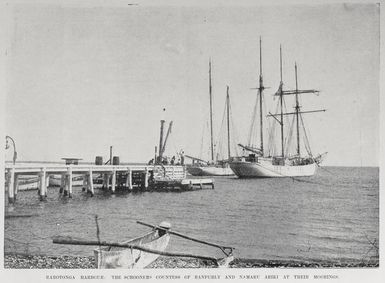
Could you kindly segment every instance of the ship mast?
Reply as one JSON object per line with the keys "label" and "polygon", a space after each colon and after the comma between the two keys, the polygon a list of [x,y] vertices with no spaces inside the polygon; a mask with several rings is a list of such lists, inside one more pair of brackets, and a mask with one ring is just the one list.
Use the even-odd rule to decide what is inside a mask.
{"label": "ship mast", "polygon": [[[275,94],[275,96],[279,96],[280,98],[281,109],[281,113],[273,114],[269,113],[268,117],[272,117],[280,124],[281,128],[282,157],[284,155],[283,132],[283,116],[290,115],[296,115],[297,149],[297,153],[299,157],[300,153],[300,149],[299,128],[299,120],[301,117],[300,115],[304,114],[320,112],[325,112],[325,109],[305,111],[301,111],[301,106],[299,105],[298,94],[304,94],[309,93],[318,94],[319,92],[318,90],[312,89],[298,90],[297,64],[295,62],[295,68],[296,90],[283,90],[282,73],[282,60],[281,47],[280,49],[280,58],[281,76],[281,80],[279,90]],[[283,95],[295,95],[296,104],[294,112],[287,113],[283,113]],[[276,118],[280,115],[280,119]],[[302,118],[301,120],[303,125]]]}
{"label": "ship mast", "polygon": [[227,105],[227,135],[228,157],[229,162],[230,160],[230,127],[230,117],[229,119],[230,113],[230,106],[229,89],[229,85],[228,87],[227,85],[226,107]]}
{"label": "ship mast", "polygon": [[280,94],[279,92],[280,98],[280,111],[281,109],[280,117],[281,135],[281,153],[283,159],[284,157],[284,139],[283,126],[284,128],[283,119],[283,88],[282,69],[282,49],[280,44]]}
{"label": "ship mast", "polygon": [[295,96],[296,104],[295,109],[296,115],[296,119],[297,137],[297,155],[300,156],[300,147],[299,130],[299,114],[300,108],[298,98],[298,88],[297,71],[297,65],[295,61],[295,73],[296,89]]}
{"label": "ship mast", "polygon": [[210,127],[211,145],[211,160],[214,161],[214,153],[213,136],[213,126],[212,109],[212,92],[211,75],[211,58],[209,61],[209,87],[210,105]]}
{"label": "ship mast", "polygon": [[264,153],[263,140],[263,115],[262,110],[263,110],[262,106],[262,102],[263,98],[262,99],[264,87],[263,85],[262,68],[262,57],[261,40],[261,36],[260,39],[260,67],[259,84],[258,93],[259,91],[260,113],[260,149],[263,157]]}

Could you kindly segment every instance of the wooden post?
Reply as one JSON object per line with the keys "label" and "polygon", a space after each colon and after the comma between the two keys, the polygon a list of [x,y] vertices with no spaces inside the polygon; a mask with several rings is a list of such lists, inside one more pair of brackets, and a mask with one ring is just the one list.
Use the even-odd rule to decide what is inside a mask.
{"label": "wooden post", "polygon": [[127,189],[129,185],[129,177],[130,173],[129,175],[129,170],[127,170],[126,175],[126,180],[124,185]]}
{"label": "wooden post", "polygon": [[73,187],[72,189],[73,183],[72,168],[70,165],[68,168],[67,174],[68,190],[68,197],[71,198],[72,198]]}
{"label": "wooden post", "polygon": [[64,179],[64,189],[63,196],[68,196],[68,190],[69,192],[68,183],[68,175],[67,175],[68,173],[67,172],[63,175]]}
{"label": "wooden post", "polygon": [[60,188],[59,191],[60,194],[64,192],[63,191],[65,186],[65,175],[63,174],[61,174]]}
{"label": "wooden post", "polygon": [[131,174],[130,169],[128,169],[126,173],[126,178],[125,187],[131,190],[130,184]]}
{"label": "wooden post", "polygon": [[108,191],[109,185],[109,180],[110,178],[109,173],[105,173],[104,175],[103,173],[103,189],[107,189]]}
{"label": "wooden post", "polygon": [[45,168],[41,168],[41,172],[39,174],[40,181],[39,184],[40,200],[42,201],[46,195],[46,173]]}
{"label": "wooden post", "polygon": [[116,179],[116,172],[114,169],[112,172],[111,188],[112,193],[115,193]]}
{"label": "wooden post", "polygon": [[82,190],[83,192],[87,190],[88,190],[88,184],[87,182],[88,178],[88,174],[84,174],[83,177],[83,185]]}
{"label": "wooden post", "polygon": [[148,167],[146,167],[144,177],[145,178],[144,181],[144,186],[146,190],[148,187],[148,179],[149,175],[148,172],[149,174]]}
{"label": "wooden post", "polygon": [[128,189],[131,190],[133,189],[132,182],[132,172],[131,167],[128,171],[127,179],[126,181]]}
{"label": "wooden post", "polygon": [[19,182],[19,175],[17,174],[15,174],[14,189],[14,200],[16,201],[17,196],[18,192]]}
{"label": "wooden post", "polygon": [[8,180],[8,197],[9,203],[14,203],[14,183],[15,177],[14,168],[11,168],[8,172],[9,175]]}
{"label": "wooden post", "polygon": [[46,178],[45,183],[46,184],[45,197],[47,197],[47,193],[49,186],[49,182],[50,178],[49,174],[46,174]]}
{"label": "wooden post", "polygon": [[88,190],[90,193],[92,198],[93,195],[94,197],[94,193],[93,178],[93,174],[92,169],[89,170],[88,179]]}
{"label": "wooden post", "polygon": [[106,175],[104,172],[102,175],[103,178],[102,189],[105,189],[106,187]]}

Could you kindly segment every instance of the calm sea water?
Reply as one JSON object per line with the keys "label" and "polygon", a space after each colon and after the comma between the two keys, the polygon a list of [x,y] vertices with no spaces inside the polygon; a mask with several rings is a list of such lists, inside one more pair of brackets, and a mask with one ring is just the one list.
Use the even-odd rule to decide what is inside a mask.
{"label": "calm sea water", "polygon": [[[259,179],[239,179],[231,177],[215,178],[215,190],[210,189],[179,193],[151,192],[137,193],[119,192],[114,195],[98,190],[93,198],[87,196],[79,188],[75,188],[73,198],[69,199],[60,195],[57,188],[49,188],[47,201],[40,202],[36,191],[19,192],[16,204],[11,208],[7,206],[6,211],[13,214],[32,214],[36,216],[25,218],[10,218],[5,220],[5,252],[25,252],[52,255],[93,255],[92,247],[82,246],[70,246],[53,244],[51,237],[57,235],[68,235],[91,239],[96,239],[95,215],[98,215],[101,234],[101,240],[118,241],[125,240],[145,233],[149,228],[136,224],[136,220],[157,224],[164,220],[170,222],[174,230],[204,240],[235,247],[235,256],[242,258],[275,259],[307,259],[311,260],[344,259],[366,259],[377,254],[370,241],[378,243],[379,233],[379,168],[357,168],[327,167],[319,170],[317,175],[309,178]],[[217,256],[222,254],[215,249],[172,236],[168,251],[185,252]]]}

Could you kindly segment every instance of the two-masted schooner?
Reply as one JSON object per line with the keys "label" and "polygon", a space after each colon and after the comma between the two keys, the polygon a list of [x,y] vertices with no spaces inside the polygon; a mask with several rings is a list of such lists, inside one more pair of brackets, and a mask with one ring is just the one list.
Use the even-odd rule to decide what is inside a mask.
{"label": "two-masted schooner", "polygon": [[[263,129],[263,92],[265,88],[263,83],[262,68],[262,46],[260,38],[260,71],[257,104],[259,101],[260,141],[260,147],[258,148],[250,144],[246,145],[238,144],[246,151],[250,153],[246,156],[240,157],[230,163],[230,167],[238,177],[243,178],[276,177],[286,177],[311,176],[315,174],[319,163],[321,162],[324,154],[315,156],[311,152],[306,132],[303,121],[302,114],[309,113],[322,112],[327,110],[323,110],[302,111],[299,102],[299,95],[307,93],[319,94],[319,91],[313,89],[307,90],[298,90],[297,67],[295,63],[295,70],[296,90],[284,90],[282,76],[282,49],[280,46],[280,83],[278,91],[273,95],[278,98],[278,111],[274,114],[270,113],[266,116],[273,119],[280,127],[280,140],[281,150],[280,154],[271,154],[264,148]],[[285,145],[284,128],[284,116],[291,116],[294,115],[293,124],[295,120],[296,138],[296,152],[290,155],[285,149]],[[295,103],[294,112],[284,112],[284,97],[292,95],[295,97]],[[302,153],[300,143],[300,123],[303,128],[305,147],[307,154]],[[270,138],[268,142],[272,142]]]}
{"label": "two-masted schooner", "polygon": [[213,129],[213,109],[212,94],[211,71],[211,59],[209,62],[209,87],[210,109],[210,146],[211,160],[207,161],[200,158],[193,157],[189,155],[184,155],[193,161],[193,164],[188,166],[187,169],[190,174],[194,176],[230,176],[234,174],[229,165],[229,162],[231,158],[230,145],[230,105],[229,88],[227,85],[226,105],[225,105],[227,116],[227,159],[218,160],[215,156],[214,148]]}

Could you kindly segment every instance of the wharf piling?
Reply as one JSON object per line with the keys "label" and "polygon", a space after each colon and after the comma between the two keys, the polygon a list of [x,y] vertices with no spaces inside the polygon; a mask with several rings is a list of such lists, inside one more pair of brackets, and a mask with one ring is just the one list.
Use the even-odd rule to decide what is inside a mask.
{"label": "wharf piling", "polygon": [[15,175],[15,171],[13,167],[9,172],[10,175],[9,175],[7,179],[8,179],[8,193],[9,201],[10,203],[14,203],[15,199],[14,198],[14,191],[15,183],[14,185]]}
{"label": "wharf piling", "polygon": [[41,171],[39,173],[39,190],[40,200],[43,200],[46,196],[46,191],[47,187],[46,180],[46,172],[45,168],[41,168]]}
{"label": "wharf piling", "polygon": [[115,193],[116,183],[116,171],[114,170],[112,171],[111,182],[111,192],[114,193]]}
{"label": "wharf piling", "polygon": [[87,192],[91,194],[92,197],[94,194],[94,190],[93,177],[93,173],[91,168],[88,173],[86,178],[83,178],[87,180]]}

